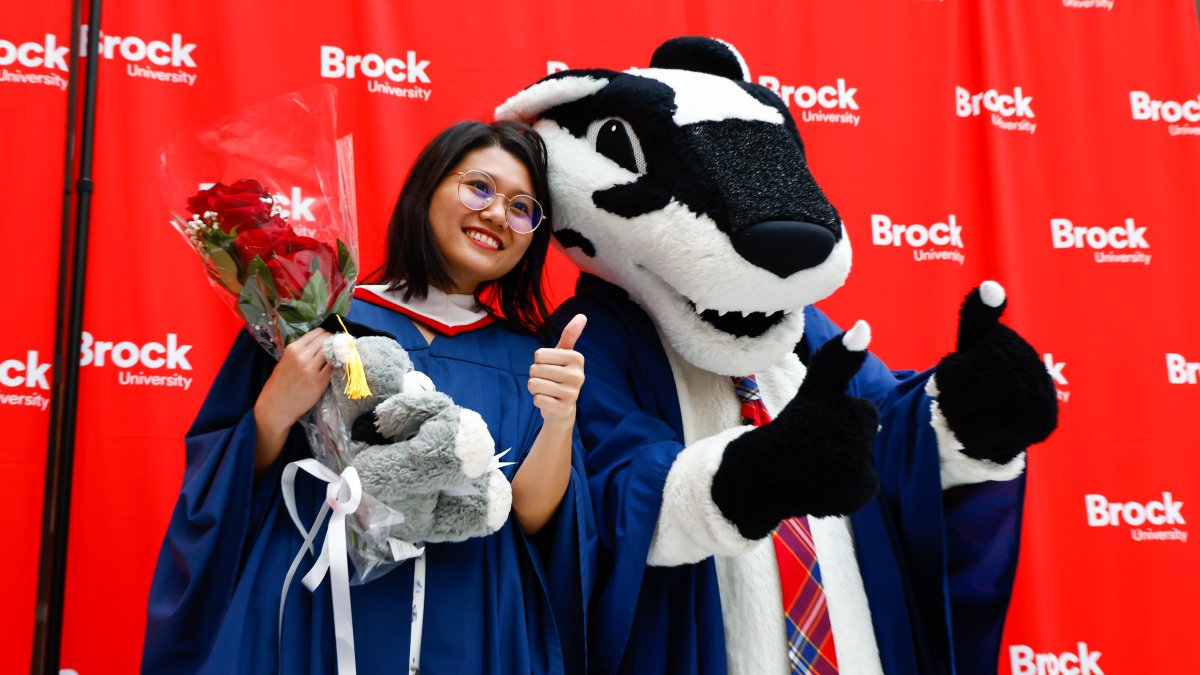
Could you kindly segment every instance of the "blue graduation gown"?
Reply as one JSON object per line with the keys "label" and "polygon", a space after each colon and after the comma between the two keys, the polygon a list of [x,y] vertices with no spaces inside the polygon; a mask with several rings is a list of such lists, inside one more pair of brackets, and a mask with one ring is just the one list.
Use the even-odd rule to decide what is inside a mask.
{"label": "blue graduation gown", "polygon": [[[180,497],[168,528],[151,589],[143,664],[145,673],[331,673],[337,671],[329,580],[310,593],[299,581],[313,561],[302,563],[289,591],[279,648],[276,629],[282,580],[302,541],[284,506],[278,485],[283,464],[312,455],[300,431],[294,428],[279,461],[256,482],[253,467],[255,428],[252,407],[275,362],[244,332],[239,335],[187,438],[187,465]],[[559,512],[536,537],[527,537],[513,517],[495,534],[458,543],[428,545],[422,673],[582,673],[585,656],[584,616],[593,574],[590,561],[594,532],[577,440],[570,483]],[[408,319],[390,309],[355,301],[350,319],[394,335],[410,355],[416,367],[459,404],[480,413],[500,450],[513,448],[505,459],[523,460],[541,427],[541,418],[527,390],[528,372],[538,342],[496,323],[428,344]],[[377,580],[350,588],[357,667],[361,674],[405,672],[408,664],[413,565],[408,561]],[[303,522],[311,523],[324,498],[325,484],[299,473],[296,498]],[[518,466],[503,469],[511,480]]]}
{"label": "blue graduation gown", "polygon": [[[668,360],[649,317],[619,288],[585,276],[576,295],[555,313],[560,321],[580,312],[589,316],[588,327],[575,347],[585,355],[588,379],[579,399],[580,427],[599,540],[596,589],[590,617],[590,665],[599,673],[726,673],[726,661],[721,606],[713,559],[670,568],[648,567],[646,561],[658,517],[665,478],[684,444],[680,406]],[[1021,481],[956,491],[952,504],[944,508],[936,441],[929,423],[929,400],[922,390],[930,373],[894,373],[873,355],[850,384],[850,393],[876,402],[884,429],[875,445],[875,462],[884,484],[883,492],[851,518],[859,561],[885,673],[954,673],[952,650],[960,649],[971,664],[994,662],[1015,564]],[[842,331],[815,308],[806,309],[806,334],[813,349]],[[973,620],[961,626],[961,646],[951,628],[959,629],[954,598],[962,595],[974,611]],[[987,672],[964,664],[959,673]]]}

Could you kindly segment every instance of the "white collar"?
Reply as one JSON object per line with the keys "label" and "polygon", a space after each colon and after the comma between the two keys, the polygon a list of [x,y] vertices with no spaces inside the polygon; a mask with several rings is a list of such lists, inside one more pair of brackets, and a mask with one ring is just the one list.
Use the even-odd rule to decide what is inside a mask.
{"label": "white collar", "polygon": [[459,327],[475,323],[488,316],[488,312],[478,303],[472,294],[449,294],[432,286],[428,287],[427,295],[424,299],[414,296],[405,301],[403,289],[396,291],[388,291],[386,285],[359,285],[358,288],[419,315],[433,320],[448,327]]}

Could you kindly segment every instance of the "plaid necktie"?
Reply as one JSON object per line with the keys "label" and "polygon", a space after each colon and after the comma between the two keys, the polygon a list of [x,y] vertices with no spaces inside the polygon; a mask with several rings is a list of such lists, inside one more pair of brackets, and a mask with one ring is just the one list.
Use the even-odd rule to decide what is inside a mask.
{"label": "plaid necktie", "polygon": [[[772,535],[779,567],[788,643],[788,656],[791,673],[799,675],[834,675],[838,673],[833,637],[812,535],[806,517],[793,517],[782,522]],[[762,401],[756,380],[751,376],[733,378],[737,393],[742,402],[742,417],[745,424],[760,426],[770,421],[770,417]]]}

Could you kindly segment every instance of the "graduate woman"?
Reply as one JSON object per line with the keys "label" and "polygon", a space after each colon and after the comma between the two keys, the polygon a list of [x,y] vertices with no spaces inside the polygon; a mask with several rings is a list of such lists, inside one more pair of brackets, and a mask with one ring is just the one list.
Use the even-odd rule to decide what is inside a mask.
{"label": "graduate woman", "polygon": [[[547,315],[540,287],[550,234],[545,148],[533,130],[521,124],[462,122],[439,134],[419,155],[404,186],[389,227],[387,257],[380,285],[357,288],[349,319],[394,336],[438,389],[483,417],[496,445],[518,463],[503,469],[513,484],[513,507],[508,522],[495,534],[458,543],[428,545],[420,668],[423,673],[571,673],[583,670],[583,613],[590,587],[591,514],[574,432],[575,404],[583,379],[583,358],[571,349],[583,326],[582,316],[571,321],[554,347],[544,348],[532,331]],[[321,348],[328,334],[318,328],[289,346],[277,364],[242,331],[187,437],[187,467],[181,493],[164,542],[151,589],[143,672],[268,673],[333,673],[337,667],[332,605],[328,582],[311,593],[297,582],[290,585],[281,629],[279,622],[280,594],[287,570],[303,539],[287,514],[280,492],[280,473],[286,463],[312,455],[296,422],[318,400],[331,378]],[[354,651],[359,674],[408,671],[414,565],[409,562],[366,584],[351,587]],[[324,498],[323,482],[297,480],[297,502],[308,523]]]}

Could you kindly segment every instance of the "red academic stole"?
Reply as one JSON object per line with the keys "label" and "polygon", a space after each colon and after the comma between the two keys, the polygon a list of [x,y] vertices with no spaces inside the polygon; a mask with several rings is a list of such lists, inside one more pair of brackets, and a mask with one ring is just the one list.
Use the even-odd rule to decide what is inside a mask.
{"label": "red academic stole", "polygon": [[451,326],[392,301],[363,287],[356,287],[354,291],[354,298],[368,303],[387,308],[402,314],[428,327],[442,335],[451,336],[477,329],[493,323],[495,319],[490,313],[469,324]]}

